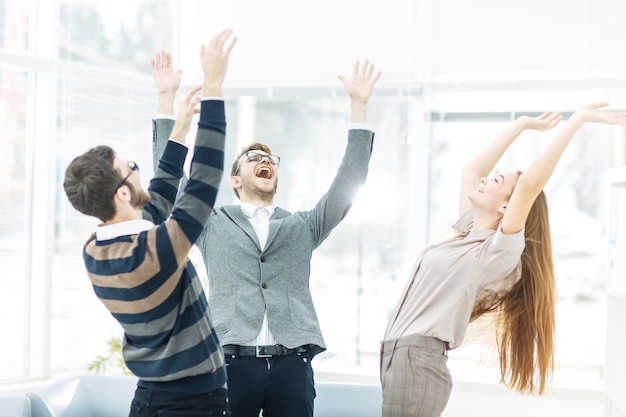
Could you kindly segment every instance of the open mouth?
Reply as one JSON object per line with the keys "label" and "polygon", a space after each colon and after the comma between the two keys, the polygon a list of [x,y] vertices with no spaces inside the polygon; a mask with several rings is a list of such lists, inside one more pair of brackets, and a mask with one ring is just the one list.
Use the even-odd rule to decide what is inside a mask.
{"label": "open mouth", "polygon": [[269,167],[265,166],[261,166],[256,172],[256,177],[266,179],[272,179],[273,173],[271,169]]}

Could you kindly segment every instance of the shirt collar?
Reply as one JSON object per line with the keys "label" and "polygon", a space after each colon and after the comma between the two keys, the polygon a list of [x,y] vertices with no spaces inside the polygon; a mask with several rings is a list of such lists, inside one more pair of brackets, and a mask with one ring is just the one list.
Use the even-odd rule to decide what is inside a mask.
{"label": "shirt collar", "polygon": [[250,218],[254,217],[255,214],[257,210],[266,210],[268,213],[268,217],[270,217],[274,214],[276,207],[275,205],[270,206],[266,206],[262,208],[260,208],[254,205],[247,203],[241,203],[240,205],[243,212],[246,216],[246,217]]}
{"label": "shirt collar", "polygon": [[96,240],[108,240],[120,237],[121,236],[134,235],[149,230],[154,227],[153,223],[147,220],[141,219],[136,220],[131,220],[108,225],[98,226],[96,230]]}

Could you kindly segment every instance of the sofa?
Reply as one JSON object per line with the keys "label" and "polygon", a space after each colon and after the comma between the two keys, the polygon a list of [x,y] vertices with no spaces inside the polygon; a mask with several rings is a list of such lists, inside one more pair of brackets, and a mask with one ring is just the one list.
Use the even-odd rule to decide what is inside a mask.
{"label": "sofa", "polygon": [[[137,381],[136,377],[124,376],[80,375],[53,381],[21,396],[0,396],[1,417],[127,417]],[[317,382],[314,417],[381,417],[381,385],[331,382]]]}
{"label": "sofa", "polygon": [[31,404],[31,417],[127,417],[137,381],[137,377],[125,376],[83,375],[57,380],[26,394]]}
{"label": "sofa", "polygon": [[31,417],[31,405],[30,401],[28,397],[23,395],[0,395],[0,416],[5,417]]}

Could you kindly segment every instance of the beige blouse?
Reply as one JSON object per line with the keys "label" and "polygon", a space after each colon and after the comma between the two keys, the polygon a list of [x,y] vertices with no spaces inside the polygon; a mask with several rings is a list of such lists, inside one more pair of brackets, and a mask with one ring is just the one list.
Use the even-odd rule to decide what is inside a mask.
{"label": "beige blouse", "polygon": [[436,338],[448,343],[450,349],[461,346],[475,301],[485,291],[501,291],[509,289],[521,276],[521,265],[520,258],[524,248],[524,231],[507,235],[498,230],[484,229],[473,229],[472,211],[467,211],[453,226],[457,233],[455,237],[428,246],[419,254],[408,283],[397,305],[386,330],[384,340],[391,340],[405,336],[417,334]]}

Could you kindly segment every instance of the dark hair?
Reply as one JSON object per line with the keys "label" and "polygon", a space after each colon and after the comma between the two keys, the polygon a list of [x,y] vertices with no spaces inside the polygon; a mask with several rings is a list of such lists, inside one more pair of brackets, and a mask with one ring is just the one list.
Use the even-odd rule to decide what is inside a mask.
{"label": "dark hair", "polygon": [[[254,150],[259,150],[264,152],[268,154],[272,154],[272,149],[267,145],[259,142],[255,142],[242,148],[240,152],[233,162],[231,169],[231,176],[236,176],[239,167],[239,163],[240,159],[246,152]],[[233,188],[233,190],[238,199],[240,198],[239,194],[237,190]]]}
{"label": "dark hair", "polygon": [[98,146],[77,157],[69,164],[66,170],[63,185],[66,194],[70,202],[75,209],[84,214],[96,217],[103,221],[111,220],[115,214],[115,208],[112,196],[115,192],[114,188],[122,179],[121,174],[114,167],[115,151],[107,146]]}

